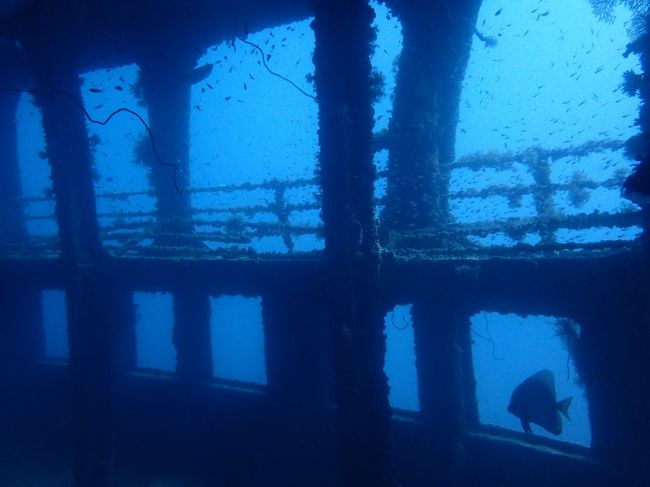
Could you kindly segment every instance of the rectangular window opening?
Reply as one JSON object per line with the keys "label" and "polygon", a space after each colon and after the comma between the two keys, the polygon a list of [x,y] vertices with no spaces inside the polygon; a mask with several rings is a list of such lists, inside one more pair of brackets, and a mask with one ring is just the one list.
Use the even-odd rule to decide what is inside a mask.
{"label": "rectangular window opening", "polygon": [[415,357],[414,335],[411,314],[411,305],[399,305],[385,315],[386,353],[384,368],[389,384],[389,401],[392,408],[411,411],[420,411],[419,395]]}
{"label": "rectangular window opening", "polygon": [[264,336],[261,301],[261,297],[249,298],[241,296],[224,295],[211,298],[211,333],[213,356],[213,371],[215,378],[263,385],[267,384],[264,348]]}
{"label": "rectangular window opening", "polygon": [[165,293],[134,292],[134,302],[136,310],[137,367],[144,369],[151,369],[168,372],[174,372],[176,368],[176,352],[173,342],[173,300],[171,294]]}
{"label": "rectangular window opening", "polygon": [[[480,422],[516,431],[523,431],[521,417],[514,415],[521,406],[532,415],[540,415],[545,411],[532,411],[534,401],[521,405],[541,390],[548,391],[549,372],[534,376],[543,371],[549,371],[553,378],[556,402],[572,396],[568,411],[571,421],[561,416],[562,426],[560,434],[553,434],[533,422],[530,426],[532,434],[589,447],[591,440],[588,405],[573,359],[567,346],[565,337],[570,334],[576,340],[580,333],[579,325],[571,320],[549,316],[523,316],[482,311],[471,318],[471,329],[473,341],[472,351]],[[534,377],[523,390],[515,399],[513,393],[517,387],[530,377]],[[553,414],[553,410],[545,412]],[[508,411],[514,409],[514,413]]]}

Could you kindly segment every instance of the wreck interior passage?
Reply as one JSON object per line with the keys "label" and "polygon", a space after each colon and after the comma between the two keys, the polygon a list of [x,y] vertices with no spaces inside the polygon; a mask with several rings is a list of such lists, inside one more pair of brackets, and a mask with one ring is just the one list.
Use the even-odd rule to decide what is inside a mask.
{"label": "wreck interior passage", "polygon": [[426,0],[127,1],[21,0],[0,5],[0,412],[0,486],[211,486],[640,485],[648,476],[650,420],[648,258],[650,119],[647,111],[650,2],[643,0]]}

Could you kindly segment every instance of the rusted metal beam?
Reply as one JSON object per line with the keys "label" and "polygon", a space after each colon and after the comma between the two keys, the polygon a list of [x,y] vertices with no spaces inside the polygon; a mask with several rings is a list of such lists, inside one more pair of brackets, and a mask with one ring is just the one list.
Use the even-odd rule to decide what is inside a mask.
{"label": "rusted metal beam", "polygon": [[396,486],[391,453],[389,430],[390,408],[388,402],[387,380],[384,372],[385,338],[383,334],[383,317],[378,298],[379,258],[373,196],[375,173],[373,162],[372,129],[373,119],[370,57],[375,36],[371,25],[374,13],[366,1],[322,1],[314,2],[316,14],[313,26],[316,42],[314,54],[315,81],[319,105],[319,131],[322,208],[330,289],[328,307],[333,344],[334,384],[343,485]]}
{"label": "rusted metal beam", "polygon": [[387,2],[402,23],[403,45],[396,81],[394,107],[388,134],[389,166],[386,206],[382,212],[382,230],[401,229],[413,229],[432,225],[441,226],[447,222],[449,211],[448,206],[449,166],[453,159],[456,127],[462,80],[469,57],[472,37],[481,0],[467,0],[449,2],[429,0],[420,2],[404,1]]}

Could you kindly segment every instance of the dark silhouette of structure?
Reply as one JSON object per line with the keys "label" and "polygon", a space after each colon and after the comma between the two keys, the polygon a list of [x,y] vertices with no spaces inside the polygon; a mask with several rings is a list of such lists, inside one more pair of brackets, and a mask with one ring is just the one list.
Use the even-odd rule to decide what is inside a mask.
{"label": "dark silhouette of structure", "polygon": [[[647,234],[633,242],[559,244],[551,237],[556,228],[639,224],[648,229],[647,211],[559,218],[550,209],[549,161],[568,152],[537,149],[513,156],[492,155],[455,161],[467,167],[504,165],[516,158],[531,166],[537,183],[534,196],[539,218],[534,221],[460,227],[449,220],[448,189],[461,84],[481,0],[386,1],[403,25],[404,47],[399,61],[392,122],[386,133],[373,138],[373,94],[376,88],[370,61],[374,40],[372,8],[363,0],[120,1],[45,0],[19,3],[0,18],[0,184],[2,252],[0,259],[0,427],[3,442],[51,452],[71,452],[75,486],[115,485],[117,471],[132,470],[153,478],[162,464],[202,475],[214,485],[604,485],[635,485],[647,479],[650,429],[648,250]],[[278,214],[278,225],[257,227],[258,235],[280,234],[290,253],[278,256],[231,250],[208,251],[193,234],[188,137],[191,75],[198,57],[209,47],[268,27],[312,17],[315,37],[314,76],[319,113],[319,176],[316,181],[264,183],[276,196],[268,209]],[[582,324],[582,335],[569,343],[587,391],[593,440],[589,449],[479,424],[472,362],[469,316],[484,310],[567,317]],[[153,246],[124,253],[102,244],[92,172],[92,153],[81,98],[81,72],[137,63],[156,151],[149,154],[151,192],[157,201]],[[262,296],[268,385],[262,388],[222,383],[212,378],[209,295]],[[28,237],[19,181],[15,113],[22,92],[31,93],[42,112],[59,231],[56,240]],[[178,354],[177,371],[169,378],[136,370],[133,291],[167,291],[174,296],[174,342]],[[413,414],[390,410],[384,365],[384,316],[398,303],[412,303],[421,411]],[[324,252],[292,253],[292,238],[310,230],[290,225],[285,189],[301,184],[320,184]],[[44,361],[40,290],[50,288],[66,290],[70,357],[68,368]],[[487,234],[496,228],[516,236],[533,227],[543,235],[540,245],[485,249],[467,244],[467,234]],[[379,146],[388,148],[387,191],[380,223],[375,216],[373,155]],[[622,145],[616,141],[600,141],[575,148],[577,155]],[[640,92],[644,102],[639,121],[644,134],[648,134],[647,79]],[[636,42],[646,72],[650,45],[646,35]],[[647,165],[647,152],[635,154]]]}

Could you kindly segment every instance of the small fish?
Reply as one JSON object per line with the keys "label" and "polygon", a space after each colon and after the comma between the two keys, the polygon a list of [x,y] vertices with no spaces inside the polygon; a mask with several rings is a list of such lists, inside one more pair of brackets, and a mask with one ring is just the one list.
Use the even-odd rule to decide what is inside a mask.
{"label": "small fish", "polygon": [[501,8],[497,10],[494,14],[494,16],[499,16],[501,13],[503,9],[504,8]]}
{"label": "small fish", "polygon": [[123,87],[118,85],[117,85],[113,88],[115,88],[115,90],[119,91],[123,91]]}
{"label": "small fish", "polygon": [[199,67],[195,68],[190,72],[188,76],[188,80],[190,84],[196,84],[204,80],[212,73],[213,67],[212,63],[207,63]]}
{"label": "small fish", "polygon": [[89,92],[94,93],[99,93],[103,92],[103,90],[98,88],[89,88]]}
{"label": "small fish", "polygon": [[569,420],[568,409],[572,400],[572,396],[560,401],[556,401],[556,393],[554,376],[550,370],[544,369],[529,377],[516,387],[512,394],[508,410],[512,414],[520,418],[523,430],[527,433],[532,433],[530,423],[535,423],[555,435],[559,435],[562,431],[562,422],[560,412]]}

